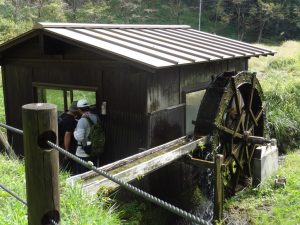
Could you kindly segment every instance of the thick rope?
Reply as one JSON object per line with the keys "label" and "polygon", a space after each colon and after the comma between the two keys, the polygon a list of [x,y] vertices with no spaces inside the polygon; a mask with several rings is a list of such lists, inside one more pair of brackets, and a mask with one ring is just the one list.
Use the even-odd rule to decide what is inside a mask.
{"label": "thick rope", "polygon": [[165,209],[186,219],[190,220],[198,224],[209,225],[210,223],[185,211],[175,206],[163,201],[160,199],[133,186],[109,174],[103,170],[99,169],[98,169],[94,166],[92,162],[87,162],[83,160],[63,149],[57,145],[49,141],[46,142],[53,148],[57,150],[61,153],[65,155],[81,165],[87,168],[92,170],[98,174],[103,176],[112,181],[118,184],[124,188],[149,201],[160,206]]}
{"label": "thick rope", "polygon": [[[208,225],[212,224],[208,222],[185,211],[158,198],[135,187],[121,180],[114,177],[103,170],[97,169],[91,162],[87,162],[81,159],[65,150],[61,148],[57,145],[47,140],[47,144],[58,151],[63,154],[85,167],[92,170],[98,174],[103,176],[112,181],[118,184],[128,190],[145,199],[166,209],[167,210],[184,218],[192,221],[198,224]],[[0,123],[0,127],[1,126],[13,132],[23,135],[23,131],[19,129],[12,127],[2,123]],[[59,225],[53,220],[50,222],[55,225]],[[18,199],[19,201],[23,201],[22,199]],[[25,201],[21,203],[27,204]]]}
{"label": "thick rope", "polygon": [[0,123],[0,126],[7,129],[8,130],[16,133],[19,134],[23,135],[23,131],[19,129],[13,127],[2,123]]}

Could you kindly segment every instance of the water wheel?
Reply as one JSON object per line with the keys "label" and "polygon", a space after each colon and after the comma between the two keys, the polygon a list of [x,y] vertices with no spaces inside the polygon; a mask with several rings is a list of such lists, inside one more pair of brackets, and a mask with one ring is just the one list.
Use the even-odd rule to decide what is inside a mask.
{"label": "water wheel", "polygon": [[215,153],[223,154],[225,167],[223,173],[225,195],[233,195],[241,188],[251,184],[252,180],[252,159],[256,144],[263,140],[264,132],[264,123],[263,96],[261,87],[254,73],[246,72],[241,72],[237,74],[233,72],[227,72],[216,78],[214,82],[209,86],[201,103],[195,124],[195,136],[209,135],[211,137],[210,150],[213,156]]}

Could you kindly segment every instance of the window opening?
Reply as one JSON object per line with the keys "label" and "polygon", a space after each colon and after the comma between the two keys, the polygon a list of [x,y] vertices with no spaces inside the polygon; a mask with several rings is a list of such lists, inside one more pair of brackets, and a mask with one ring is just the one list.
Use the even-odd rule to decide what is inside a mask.
{"label": "window opening", "polygon": [[206,90],[197,90],[199,91],[190,92],[185,94],[186,108],[186,113],[185,111],[186,119],[186,135],[189,135],[193,133],[194,131],[194,124],[191,122],[196,120],[198,111],[202,100],[204,96]]}
{"label": "window opening", "polygon": [[47,87],[36,87],[36,102],[49,103],[51,103],[57,105],[58,114],[59,113],[63,113],[61,112],[67,111],[72,102],[78,100],[83,99],[81,98],[87,99],[90,104],[95,106],[96,104],[96,91],[77,90],[74,89],[70,90],[62,89]]}

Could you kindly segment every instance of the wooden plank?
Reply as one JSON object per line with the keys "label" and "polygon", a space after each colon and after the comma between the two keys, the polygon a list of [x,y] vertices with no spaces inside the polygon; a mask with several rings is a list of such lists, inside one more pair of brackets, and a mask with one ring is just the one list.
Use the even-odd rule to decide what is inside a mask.
{"label": "wooden plank", "polygon": [[[202,142],[205,138],[205,137],[191,142],[178,145],[172,146],[166,149],[160,151],[155,154],[149,156],[145,159],[140,159],[124,166],[113,170],[108,172],[116,177],[126,182],[132,181],[139,177],[142,177],[174,161],[187,154],[196,148],[199,142]],[[107,179],[101,176],[98,176],[90,180],[83,181],[83,190],[87,193],[91,195],[96,194],[100,187],[105,187],[111,190],[118,188],[118,185]]]}
{"label": "wooden plank", "polygon": [[[114,174],[115,177],[120,179],[126,182],[130,182],[139,177],[142,177],[172,162],[193,150],[197,147],[199,140],[188,143],[185,145],[163,154],[155,157],[145,162],[135,165],[131,167],[126,170],[118,172],[119,173]],[[119,188],[117,184],[105,178],[99,176],[100,179],[86,185],[83,185],[83,190],[90,194],[96,194],[100,187],[103,187],[111,189]]]}
{"label": "wooden plank", "polygon": [[52,89],[65,90],[72,90],[74,89],[79,90],[96,91],[98,90],[98,87],[94,86],[88,86],[72,85],[62,84],[46,83],[36,82],[32,82],[32,86],[35,87],[39,87]]}

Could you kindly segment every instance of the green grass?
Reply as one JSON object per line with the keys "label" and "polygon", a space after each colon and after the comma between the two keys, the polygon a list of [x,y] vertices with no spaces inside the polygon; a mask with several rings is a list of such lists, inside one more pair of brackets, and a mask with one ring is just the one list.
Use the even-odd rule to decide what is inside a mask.
{"label": "green grass", "polygon": [[279,146],[281,152],[286,152],[286,149],[293,149],[299,147],[300,143],[300,42],[292,41],[287,41],[280,46],[270,47],[279,52],[273,57],[263,57],[251,59],[249,65],[251,71],[257,71],[265,96],[265,100],[267,108],[267,117],[268,121],[267,126],[270,132],[270,136],[274,137],[278,140]]}
{"label": "green grass", "polygon": [[[121,224],[120,215],[120,211],[115,209],[113,205],[109,201],[104,201],[94,198],[88,197],[82,193],[79,185],[72,188],[66,184],[65,180],[68,174],[62,173],[60,175],[60,180],[61,224],[76,225],[97,225],[101,224],[110,225],[114,225]],[[18,194],[22,199],[26,200],[26,194],[24,169],[24,165],[23,161],[13,160],[8,160],[0,153],[0,183],[4,185],[11,190]],[[0,225],[17,225],[27,224],[27,210],[25,206],[0,188]]]}
{"label": "green grass", "polygon": [[270,224],[283,225],[294,225],[299,224],[300,218],[300,181],[299,177],[300,171],[300,156],[299,152],[293,152],[286,156],[285,164],[279,170],[277,175],[286,177],[287,183],[285,187],[279,188],[274,188],[274,177],[270,178],[265,184],[260,187],[240,193],[226,202],[225,207],[229,212],[231,218],[234,218],[239,221],[244,219],[245,217],[250,218],[250,223],[260,225]]}

